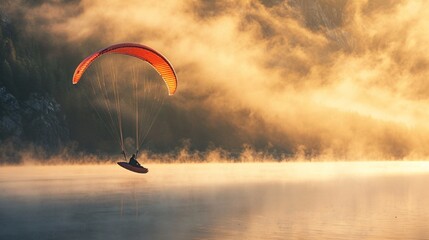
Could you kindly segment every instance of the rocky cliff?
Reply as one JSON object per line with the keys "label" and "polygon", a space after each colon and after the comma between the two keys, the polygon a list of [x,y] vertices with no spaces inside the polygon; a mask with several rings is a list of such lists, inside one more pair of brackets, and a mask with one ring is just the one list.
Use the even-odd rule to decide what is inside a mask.
{"label": "rocky cliff", "polygon": [[21,150],[30,145],[34,146],[42,150],[46,153],[51,154],[58,152],[70,140],[68,127],[63,113],[60,106],[53,98],[36,93],[32,93],[26,101],[18,101],[12,94],[7,91],[5,87],[0,87],[0,143],[3,148],[10,148],[8,149],[3,149],[3,156],[0,156],[0,162],[18,162],[20,156],[14,152]]}

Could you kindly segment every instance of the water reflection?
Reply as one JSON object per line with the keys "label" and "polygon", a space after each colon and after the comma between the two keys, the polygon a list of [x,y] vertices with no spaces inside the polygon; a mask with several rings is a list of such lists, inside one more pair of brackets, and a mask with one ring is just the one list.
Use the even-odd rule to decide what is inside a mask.
{"label": "water reflection", "polygon": [[426,190],[429,179],[429,162],[356,162],[352,163],[259,163],[237,164],[194,164],[148,165],[150,172],[146,176],[128,172],[114,165],[67,166],[0,167],[0,239],[217,239],[429,239],[427,224],[429,217],[429,195]]}

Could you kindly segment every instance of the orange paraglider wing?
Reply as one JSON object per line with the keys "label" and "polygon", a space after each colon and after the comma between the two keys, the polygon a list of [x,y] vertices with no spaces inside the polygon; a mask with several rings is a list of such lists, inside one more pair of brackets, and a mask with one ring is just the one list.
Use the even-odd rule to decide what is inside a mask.
{"label": "orange paraglider wing", "polygon": [[86,58],[79,64],[74,73],[72,83],[77,84],[86,70],[91,64],[95,60],[100,56],[104,54],[112,53],[121,54],[127,55],[139,58],[147,62],[153,66],[163,79],[167,86],[169,95],[173,95],[176,91],[177,87],[177,79],[176,74],[172,66],[168,60],[163,56],[159,53],[153,49],[143,45],[132,43],[123,43],[119,44],[116,44],[96,52]]}

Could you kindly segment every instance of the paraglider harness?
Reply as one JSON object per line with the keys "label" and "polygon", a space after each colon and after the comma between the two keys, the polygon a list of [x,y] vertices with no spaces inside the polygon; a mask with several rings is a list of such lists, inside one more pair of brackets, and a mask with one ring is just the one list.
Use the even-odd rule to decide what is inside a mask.
{"label": "paraglider harness", "polygon": [[[142,167],[139,162],[138,162],[136,158],[137,158],[137,155],[139,151],[137,150],[135,154],[133,154],[131,158],[129,160],[129,164],[136,167]],[[125,152],[126,151],[122,150],[122,153],[126,161],[127,161],[127,157]]]}

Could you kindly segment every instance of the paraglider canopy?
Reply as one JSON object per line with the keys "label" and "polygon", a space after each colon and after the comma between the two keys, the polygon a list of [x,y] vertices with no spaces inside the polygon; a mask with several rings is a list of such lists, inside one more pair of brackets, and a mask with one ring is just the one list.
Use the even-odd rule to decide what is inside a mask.
{"label": "paraglider canopy", "polygon": [[161,76],[167,86],[169,95],[173,95],[176,91],[177,87],[177,79],[176,74],[172,66],[168,60],[162,55],[153,49],[148,47],[144,45],[133,43],[120,43],[108,47],[98,51],[92,54],[86,58],[79,64],[74,73],[73,80],[72,79],[73,84],[77,84],[86,70],[91,64],[95,60],[100,56],[104,54],[112,53],[121,54],[127,55],[139,58],[147,62],[152,65]]}
{"label": "paraglider canopy", "polygon": [[[163,55],[151,48],[144,45],[133,43],[120,43],[108,47],[98,51],[90,55],[80,62],[75,71],[73,76],[72,83],[75,84],[79,83],[84,74],[92,64],[96,65],[101,62],[101,68],[90,69],[88,74],[93,81],[85,81],[80,84],[82,91],[80,91],[87,99],[93,109],[94,114],[103,122],[106,129],[119,144],[126,160],[126,148],[131,149],[130,144],[126,145],[125,143],[135,142],[135,150],[137,153],[144,142],[158,115],[166,97],[165,88],[167,85],[168,95],[172,95],[176,92],[177,86],[177,79],[176,74],[171,64]],[[101,56],[110,53],[130,56],[144,61],[151,65],[161,77],[163,81],[159,81],[159,77],[154,78],[153,80],[146,77],[142,74],[137,74],[138,69],[132,68],[132,74],[128,74],[129,64],[125,69],[122,61],[116,61],[106,69],[103,60],[94,61]],[[132,135],[129,134],[134,127],[135,136],[134,140],[126,137]],[[91,75],[92,69],[96,72],[95,76]],[[117,56],[116,60],[122,58],[122,56]],[[147,64],[137,64],[140,67]],[[124,140],[131,140],[124,143]],[[130,60],[136,60],[131,57]]]}

